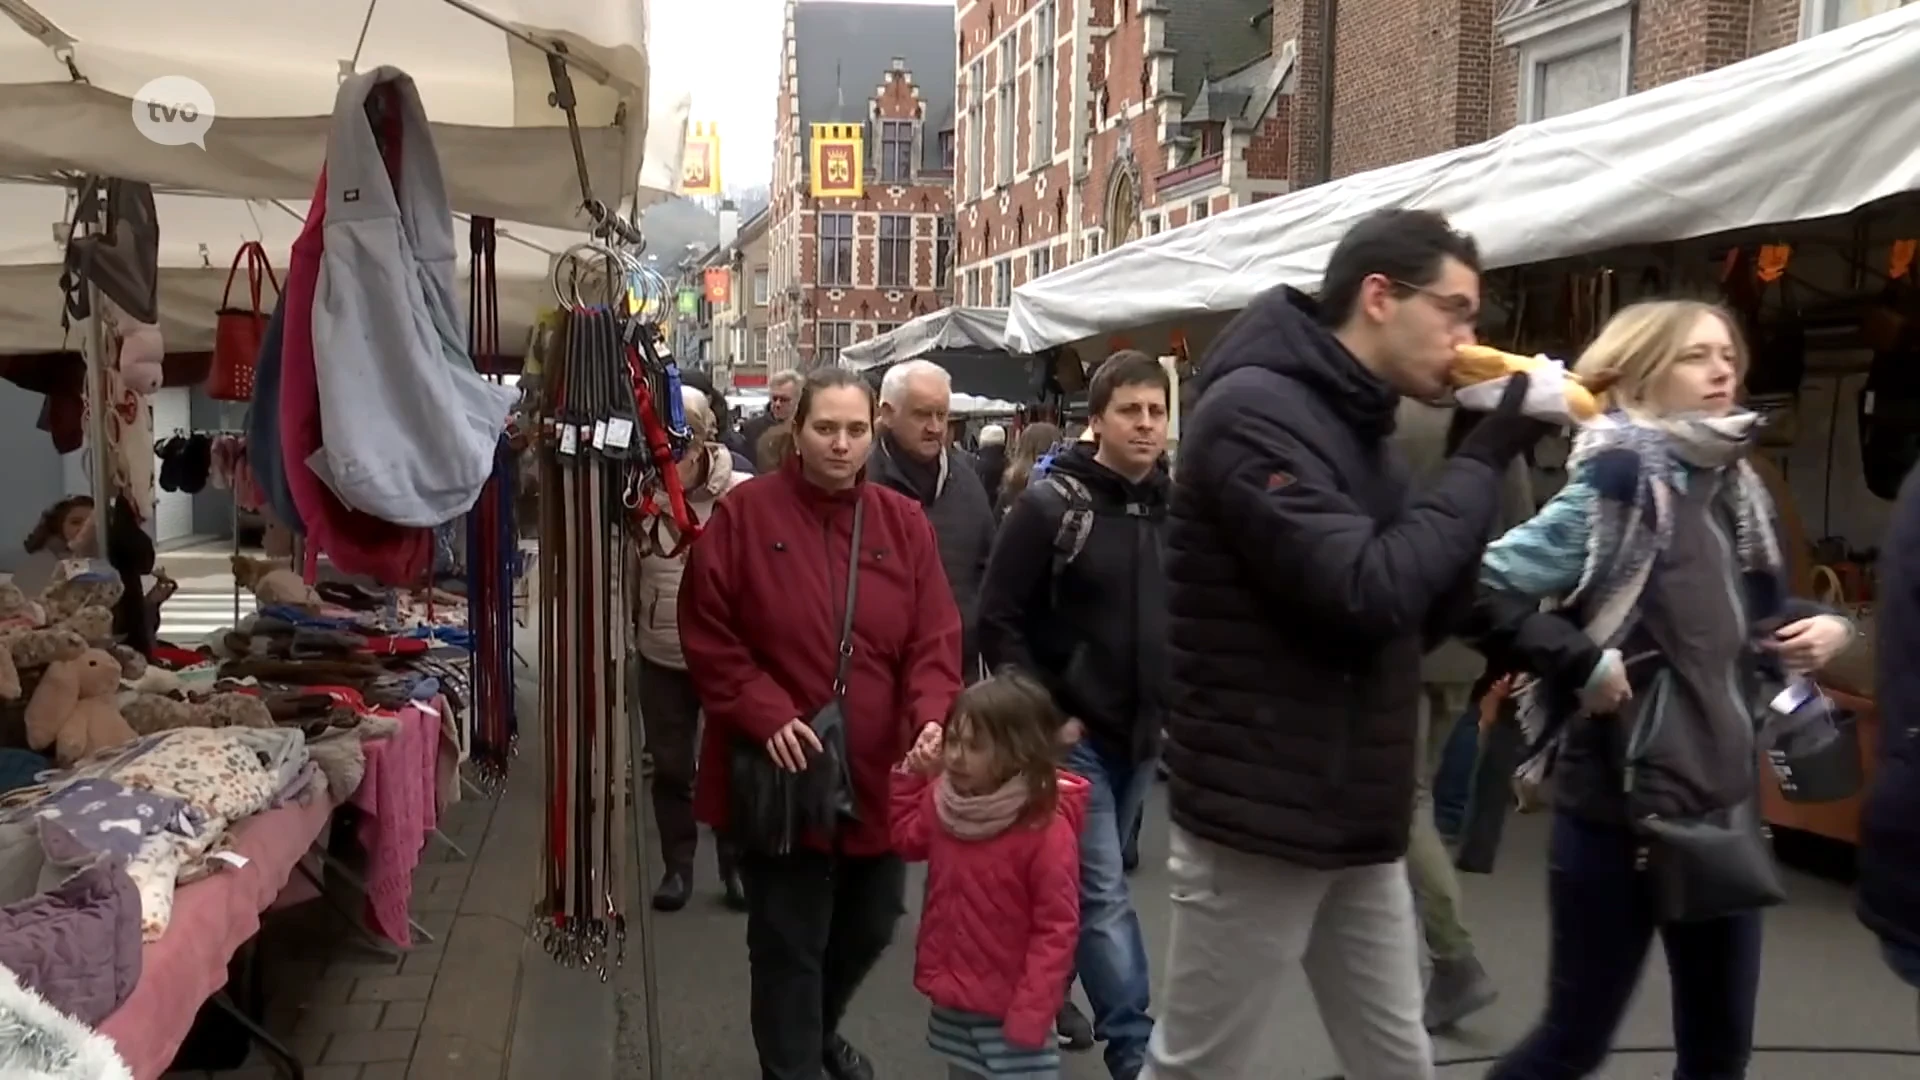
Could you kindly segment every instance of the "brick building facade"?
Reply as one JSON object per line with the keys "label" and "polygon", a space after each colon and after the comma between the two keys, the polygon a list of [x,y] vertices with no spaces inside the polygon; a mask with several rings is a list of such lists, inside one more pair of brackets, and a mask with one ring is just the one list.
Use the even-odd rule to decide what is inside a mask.
{"label": "brick building facade", "polygon": [[[767,234],[769,285],[765,363],[772,370],[836,362],[840,349],[948,304],[952,209],[951,141],[941,130],[951,127],[954,61],[952,8],[944,5],[856,4],[818,0],[790,0],[786,5],[773,180]],[[864,197],[814,199],[809,178],[809,141],[812,123],[864,124]]]}
{"label": "brick building facade", "polygon": [[956,303],[1005,307],[1014,286],[1131,239],[1287,191],[1289,54],[1274,53],[1267,28],[1268,0],[959,0],[955,183]]}
{"label": "brick building facade", "polygon": [[[1292,108],[1288,124],[1291,181],[1298,187],[1440,152],[1492,137],[1518,124],[1562,114],[1733,63],[1914,0],[1342,0],[1274,0],[1271,32],[1277,48],[1295,53]],[[1330,50],[1333,76],[1331,101],[1322,96]],[[1330,43],[1324,29],[1327,13],[1337,10]]]}

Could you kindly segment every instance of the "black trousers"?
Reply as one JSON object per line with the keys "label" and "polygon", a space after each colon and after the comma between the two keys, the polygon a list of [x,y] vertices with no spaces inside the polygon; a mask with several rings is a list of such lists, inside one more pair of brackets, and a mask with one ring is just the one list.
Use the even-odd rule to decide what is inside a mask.
{"label": "black trousers", "polygon": [[1635,839],[1625,828],[1586,822],[1556,813],[1550,842],[1548,894],[1551,929],[1547,1005],[1534,1030],[1487,1074],[1487,1080],[1577,1080],[1597,1072],[1605,1062],[1617,1028],[1637,986],[1654,938],[1662,940],[1672,987],[1672,1019],[1677,1057],[1674,1080],[1743,1080],[1751,1053],[1761,964],[1762,916],[1754,911],[1697,923],[1656,925],[1641,876],[1635,869]]}
{"label": "black trousers", "polygon": [[[639,665],[639,705],[645,740],[653,762],[651,789],[653,810],[662,850],[662,861],[667,870],[691,877],[698,846],[698,829],[693,804],[698,755],[701,707],[689,675],[685,671],[661,666],[641,657]],[[733,865],[729,846],[722,841],[716,844],[719,867],[724,875]]]}
{"label": "black trousers", "polygon": [[834,1034],[854,994],[891,941],[897,922],[904,911],[905,865],[896,857],[846,858],[810,851],[779,856],[743,855],[740,865],[748,899],[747,933],[751,978],[751,1026],[764,1080],[821,1080],[826,1040]]}

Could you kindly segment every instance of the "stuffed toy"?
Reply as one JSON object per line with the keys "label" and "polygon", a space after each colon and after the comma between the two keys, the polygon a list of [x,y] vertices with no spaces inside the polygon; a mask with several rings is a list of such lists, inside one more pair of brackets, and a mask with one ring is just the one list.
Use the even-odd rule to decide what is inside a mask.
{"label": "stuffed toy", "polygon": [[266,704],[257,697],[240,693],[217,693],[200,700],[137,691],[120,705],[123,718],[137,735],[146,735],[188,727],[220,728],[231,727],[271,728],[277,725]]}
{"label": "stuffed toy", "polygon": [[56,625],[80,615],[86,608],[98,608],[107,613],[109,633],[111,629],[111,611],[123,596],[124,586],[117,573],[101,575],[90,568],[76,572],[71,564],[64,564],[41,598],[44,609],[45,625]]}
{"label": "stuffed toy", "polygon": [[119,662],[105,650],[87,649],[76,659],[55,661],[49,664],[24,712],[30,749],[44,750],[52,746],[56,764],[64,768],[98,750],[121,745],[135,738],[135,733],[122,716],[116,702],[121,670]]}
{"label": "stuffed toy", "polygon": [[237,584],[252,591],[262,606],[292,606],[316,613],[323,603],[318,594],[294,571],[277,567],[270,562],[253,559],[243,555],[233,555],[231,561],[232,573]]}
{"label": "stuffed toy", "polygon": [[120,343],[118,364],[122,382],[134,393],[145,397],[161,389],[164,379],[165,342],[157,325],[139,322],[109,299],[103,299],[103,305],[111,333]]}

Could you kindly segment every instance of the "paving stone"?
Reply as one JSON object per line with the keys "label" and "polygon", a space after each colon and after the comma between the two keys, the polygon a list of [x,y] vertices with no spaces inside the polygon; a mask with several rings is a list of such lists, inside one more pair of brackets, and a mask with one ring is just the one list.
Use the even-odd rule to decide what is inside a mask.
{"label": "paving stone", "polygon": [[355,979],[398,974],[402,958],[399,954],[391,957],[379,957],[349,953],[329,964],[326,970],[327,977]]}
{"label": "paving stone", "polygon": [[356,1064],[338,1065],[304,1066],[305,1080],[362,1080],[362,1068]]}
{"label": "paving stone", "polygon": [[332,1035],[344,1033],[376,1030],[380,1025],[383,1006],[376,1002],[321,1006],[302,1011],[294,1022],[293,1031],[299,1034],[313,1034]]}
{"label": "paving stone", "polygon": [[411,901],[412,911],[416,918],[424,914],[440,912],[455,912],[459,910],[465,891],[465,882],[459,882],[460,888],[443,891],[421,891],[417,886]]}
{"label": "paving stone", "polygon": [[330,1041],[321,1060],[328,1064],[351,1064],[358,1065],[387,1062],[405,1062],[411,1060],[418,1033],[410,1030],[384,1030],[339,1035]]}
{"label": "paving stone", "polygon": [[289,995],[297,1006],[309,1008],[319,1006],[345,1004],[352,1000],[357,980],[353,978],[327,978],[295,986]]}
{"label": "paving stone", "polygon": [[441,949],[436,948],[430,951],[417,950],[407,955],[403,961],[400,972],[405,975],[432,975],[438,973],[444,953]]}
{"label": "paving stone", "polygon": [[482,1076],[502,1076],[504,1062],[501,1054],[459,1036],[430,1035],[422,1034],[406,1080],[470,1080]]}
{"label": "paving stone", "polygon": [[425,1002],[396,1002],[387,1004],[378,1024],[381,1029],[395,1029],[418,1030],[422,1024],[427,1006]]}
{"label": "paving stone", "polygon": [[411,1064],[397,1062],[388,1063],[372,1064],[365,1066],[358,1080],[406,1080]]}
{"label": "paving stone", "polygon": [[398,1001],[425,1001],[433,988],[433,976],[415,975],[389,975],[360,980],[355,990],[353,1001],[391,1002]]}

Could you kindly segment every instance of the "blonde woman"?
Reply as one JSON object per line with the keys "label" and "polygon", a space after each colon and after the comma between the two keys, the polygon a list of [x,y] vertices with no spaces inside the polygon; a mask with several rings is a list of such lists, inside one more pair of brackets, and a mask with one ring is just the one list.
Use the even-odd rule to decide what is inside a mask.
{"label": "blonde woman", "polygon": [[[1761,908],[1774,901],[1763,871],[1738,873],[1694,859],[1699,849],[1660,831],[1660,822],[1687,823],[1751,845],[1750,868],[1767,866],[1757,829],[1756,701],[1782,673],[1816,671],[1844,647],[1853,633],[1847,620],[1788,594],[1772,502],[1748,461],[1758,419],[1736,403],[1748,358],[1730,317],[1717,307],[1689,300],[1634,304],[1614,316],[1575,366],[1578,373],[1619,372],[1611,413],[1576,438],[1567,484],[1536,516],[1489,546],[1482,563],[1480,612],[1494,629],[1486,644],[1516,659],[1540,679],[1522,711],[1535,752],[1522,778],[1551,781],[1553,817],[1548,876],[1551,942],[1546,1012],[1533,1032],[1489,1073],[1490,1080],[1571,1080],[1593,1074],[1604,1063],[1655,936],[1661,940],[1671,977],[1678,1080],[1739,1080],[1750,1056],[1760,964]],[[1704,887],[1684,901],[1666,887],[1682,882]]]}
{"label": "blonde woman", "polygon": [[[698,835],[693,803],[701,706],[688,673],[678,625],[677,601],[688,552],[670,512],[663,510],[641,522],[638,556],[637,620],[640,661],[639,699],[646,744],[653,762],[652,801],[663,854],[664,875],[651,901],[658,911],[678,911],[690,898]],[[696,524],[707,521],[717,500],[748,477],[734,470],[731,453],[719,439],[716,418],[708,398],[696,388],[682,387],[681,395],[693,445],[677,467],[686,493],[686,502]],[[728,905],[743,910],[745,897],[731,851],[723,842],[717,844],[718,868]]]}

